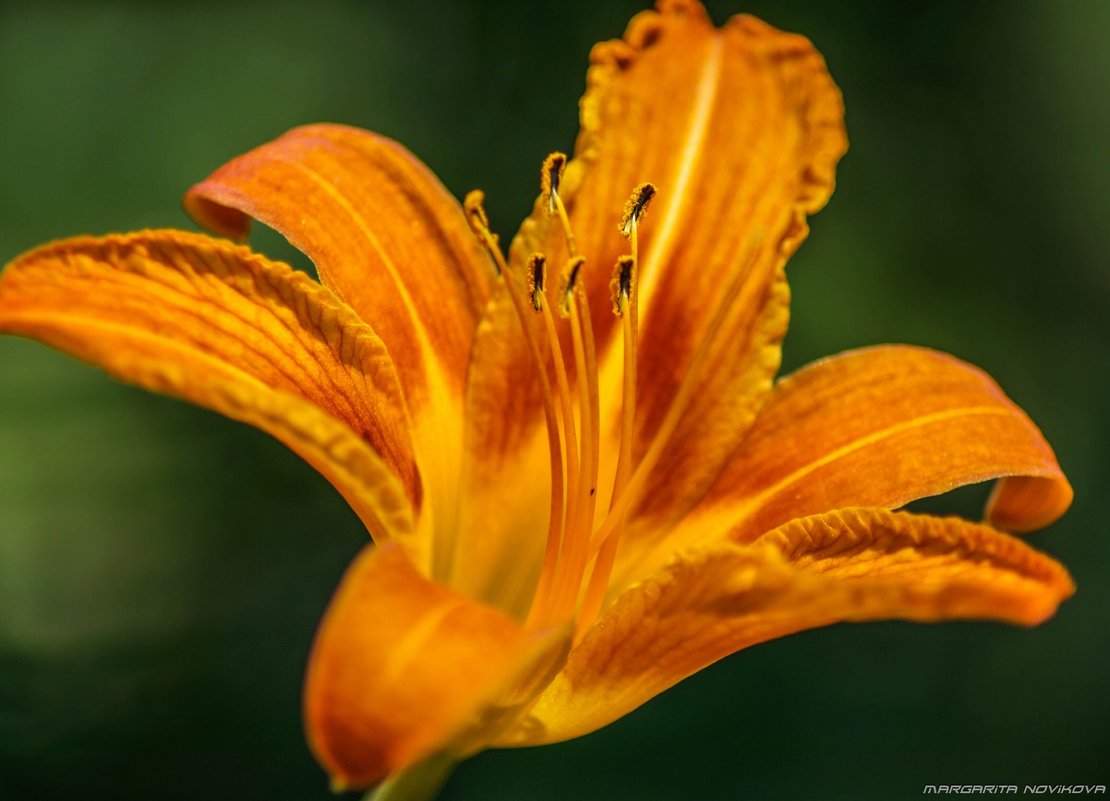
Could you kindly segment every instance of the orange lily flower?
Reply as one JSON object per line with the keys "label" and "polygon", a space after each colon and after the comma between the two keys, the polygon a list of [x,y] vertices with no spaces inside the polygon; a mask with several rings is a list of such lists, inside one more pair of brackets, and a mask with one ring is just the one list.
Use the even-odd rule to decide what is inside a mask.
{"label": "orange lily flower", "polygon": [[[475,192],[461,205],[401,146],[376,134],[333,124],[300,127],[230,162],[187,192],[186,211],[216,234],[242,240],[253,218],[279,231],[314,261],[321,283],[224,239],[170,230],[63,240],[21,255],[0,276],[0,331],[36,338],[142,387],[188,400],[270,432],[321,472],[353,507],[375,540],[351,564],[321,624],[307,671],[304,712],[311,748],[339,788],[382,785],[381,798],[432,794],[455,762],[481,749],[554,743],[599,729],[700,669],[748,645],[841,620],[983,618],[1034,626],[1074,591],[1066,569],[1009,534],[1044,527],[1066,512],[1073,493],[1042,433],[986,374],[950,356],[914,346],[882,346],[832,356],[775,382],[789,312],[785,263],[832,192],[835,166],[847,148],[841,95],[811,43],[743,15],[716,29],[694,0],[663,0],[632,20],[624,38],[593,49],[574,157],[549,156],[535,209],[504,255]],[[895,511],[915,499],[998,478],[982,523]]]}

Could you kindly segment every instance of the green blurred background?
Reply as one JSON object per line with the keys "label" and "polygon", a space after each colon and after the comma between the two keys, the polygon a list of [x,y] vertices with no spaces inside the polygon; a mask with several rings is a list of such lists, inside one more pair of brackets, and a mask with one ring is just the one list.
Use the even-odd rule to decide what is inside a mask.
{"label": "green blurred background", "polygon": [[[710,4],[717,21],[743,9],[814,39],[846,94],[851,151],[839,169],[839,189],[791,267],[795,319],[786,344],[787,369],[854,345],[906,341],[944,349],[986,368],[1043,428],[1075,485],[1077,501],[1066,519],[1033,541],[1071,566],[1080,590],[1053,621],[1033,631],[984,624],[839,626],[759,646],[717,664],[600,733],[558,747],[486,753],[461,767],[445,791],[445,799],[894,799],[918,797],[925,783],[1110,783],[1110,540],[1100,517],[1107,499],[1110,336],[1110,2],[908,2],[760,1]],[[0,799],[325,799],[332,796],[303,742],[299,710],[301,678],[314,627],[346,563],[366,540],[357,519],[323,480],[269,438],[205,412],[130,389],[32,342],[0,339]],[[508,235],[529,209],[542,156],[571,146],[590,43],[617,35],[641,3],[625,0],[518,3],[447,0],[392,2],[17,3],[0,1],[0,262],[51,237],[156,226],[190,227],[178,205],[183,189],[229,158],[299,123],[330,119],[365,126],[399,139],[427,162],[455,194],[483,187],[497,228]],[[976,515],[986,491],[978,487],[922,506]],[[254,244],[274,256],[296,259],[279,237],[259,231]]]}

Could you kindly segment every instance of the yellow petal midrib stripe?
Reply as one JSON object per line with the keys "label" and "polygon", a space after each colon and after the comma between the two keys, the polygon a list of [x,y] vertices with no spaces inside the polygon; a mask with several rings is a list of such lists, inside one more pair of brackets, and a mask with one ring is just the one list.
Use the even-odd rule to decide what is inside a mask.
{"label": "yellow petal midrib stripe", "polygon": [[748,517],[768,499],[780,493],[783,489],[823,467],[859,450],[902,432],[948,419],[967,416],[988,416],[1013,417],[1013,411],[992,406],[973,406],[936,412],[899,423],[853,440],[794,470],[769,486],[750,496],[737,506],[729,506],[738,511],[733,520],[742,520]]}

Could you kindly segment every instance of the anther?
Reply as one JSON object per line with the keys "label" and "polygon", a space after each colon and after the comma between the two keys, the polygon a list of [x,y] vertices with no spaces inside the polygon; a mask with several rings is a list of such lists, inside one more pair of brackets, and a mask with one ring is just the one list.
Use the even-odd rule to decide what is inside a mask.
{"label": "anther", "polygon": [[546,257],[542,254],[536,253],[530,256],[528,274],[529,278],[528,289],[532,306],[535,311],[542,311],[546,278]]}
{"label": "anther", "polygon": [[552,215],[558,212],[557,197],[560,183],[567,160],[566,154],[559,152],[553,152],[545,158],[541,172],[541,192],[547,201],[547,212]]}
{"label": "anther", "polygon": [[500,253],[497,235],[490,230],[490,224],[488,216],[484,208],[484,193],[478,189],[468,192],[464,199],[464,211],[469,226],[481,245],[490,251],[496,272],[499,276],[503,271],[502,263],[503,259]]}
{"label": "anther", "polygon": [[562,317],[566,317],[570,314],[573,298],[581,268],[585,262],[585,257],[576,257],[569,261],[562,277],[560,313]]}
{"label": "anther", "polygon": [[488,216],[484,208],[484,193],[480,190],[476,189],[468,192],[464,199],[464,208],[468,223],[473,233],[480,238],[490,233],[490,225]]}
{"label": "anther", "polygon": [[636,227],[644,215],[649,204],[656,193],[656,187],[650,183],[643,183],[636,187],[625,206],[620,225],[620,231],[626,238],[631,237]]}
{"label": "anther", "polygon": [[635,260],[632,256],[626,255],[618,259],[614,268],[610,284],[610,289],[614,313],[618,316],[622,315],[634,290],[634,274]]}

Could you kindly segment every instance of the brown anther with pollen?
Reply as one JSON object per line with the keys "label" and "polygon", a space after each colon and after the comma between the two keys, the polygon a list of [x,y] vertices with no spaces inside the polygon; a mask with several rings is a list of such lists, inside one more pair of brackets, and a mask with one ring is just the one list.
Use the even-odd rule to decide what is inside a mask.
{"label": "brown anther with pollen", "polygon": [[541,171],[541,193],[547,202],[547,213],[553,215],[558,211],[556,198],[561,180],[567,161],[566,154],[559,152],[553,152],[545,158]]}
{"label": "brown anther with pollen", "polygon": [[657,192],[654,185],[650,183],[644,183],[637,186],[625,206],[620,225],[620,232],[627,238],[631,236],[635,227],[643,217],[650,202]]}
{"label": "brown anther with pollen", "polygon": [[535,311],[542,311],[545,288],[546,274],[546,258],[543,254],[535,253],[529,258],[528,277],[528,285],[529,297]]}
{"label": "brown anther with pollen", "polygon": [[585,257],[577,257],[568,261],[561,280],[560,293],[561,300],[560,313],[563,318],[570,315],[570,308],[576,288],[580,271],[585,262]]}
{"label": "brown anther with pollen", "polygon": [[610,289],[614,312],[618,317],[623,314],[626,305],[634,290],[634,274],[635,260],[628,254],[618,259],[614,268],[610,284]]}

